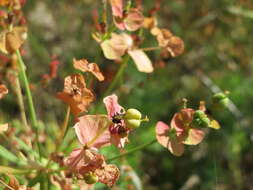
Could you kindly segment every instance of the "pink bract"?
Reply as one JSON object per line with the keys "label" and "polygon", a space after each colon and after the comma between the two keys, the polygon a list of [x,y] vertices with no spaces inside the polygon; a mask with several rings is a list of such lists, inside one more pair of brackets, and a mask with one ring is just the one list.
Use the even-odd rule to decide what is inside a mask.
{"label": "pink bract", "polygon": [[183,154],[184,150],[184,146],[182,142],[179,137],[172,138],[168,136],[169,131],[171,128],[166,124],[160,121],[160,122],[157,123],[156,128],[156,137],[159,144],[160,144],[169,150],[173,155],[177,156],[181,156]]}
{"label": "pink bract", "polygon": [[192,121],[194,112],[196,112],[192,109],[190,108],[186,108],[184,109],[183,109],[179,112],[175,114],[174,115],[171,121],[171,126],[172,128],[176,128],[178,133],[183,133],[190,124]]}
{"label": "pink bract", "polygon": [[75,131],[79,140],[81,144],[86,145],[90,147],[101,148],[99,147],[105,146],[110,144],[110,133],[108,129],[111,123],[107,116],[105,115],[86,115],[78,118],[79,121],[74,125]]}
{"label": "pink bract", "polygon": [[187,108],[183,109],[174,115],[171,121],[171,127],[176,129],[178,137],[179,135],[182,136],[184,139],[184,144],[192,145],[196,145],[200,143],[203,139],[205,135],[205,134],[201,129],[197,129],[192,126],[191,124],[195,110],[194,110],[190,108]]}
{"label": "pink bract", "polygon": [[188,132],[187,136],[183,143],[189,145],[196,145],[200,143],[204,139],[205,135],[204,131],[203,131],[199,129],[189,129]]}
{"label": "pink bract", "polygon": [[112,8],[112,12],[113,16],[117,17],[121,17],[119,18],[123,17],[123,0],[110,0],[110,3]]}
{"label": "pink bract", "polygon": [[186,108],[184,109],[183,109],[179,112],[175,114],[174,115],[169,126],[161,121],[157,123],[156,128],[156,136],[158,143],[165,147],[166,148],[173,154],[177,156],[181,156],[183,154],[184,150],[184,144],[189,145],[196,145],[200,143],[203,139],[205,135],[204,131],[200,129],[195,128],[191,125],[193,118],[194,110],[190,108]]}
{"label": "pink bract", "polygon": [[120,113],[121,113],[121,112],[123,109],[123,107],[118,104],[118,97],[114,94],[109,96],[108,96],[103,99],[103,101],[105,105],[108,115],[108,116],[111,120],[113,117],[114,116]]}
{"label": "pink bract", "polygon": [[[118,97],[114,94],[104,98],[103,102],[104,102],[108,115],[109,119],[112,121],[114,116],[115,116],[123,112],[124,110],[124,108],[118,104]],[[126,127],[125,126],[123,119],[122,119],[119,124],[111,124],[111,125],[109,129],[110,133],[110,142],[119,148],[123,148],[125,144],[128,140],[128,131],[127,134],[125,137],[120,136],[120,135],[117,131],[118,125],[121,125],[122,127]]]}

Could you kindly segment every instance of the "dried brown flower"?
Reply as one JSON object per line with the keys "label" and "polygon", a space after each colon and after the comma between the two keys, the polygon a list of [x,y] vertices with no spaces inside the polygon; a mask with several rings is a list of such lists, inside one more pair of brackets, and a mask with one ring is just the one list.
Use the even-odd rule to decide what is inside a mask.
{"label": "dried brown flower", "polygon": [[182,39],[178,37],[173,35],[172,32],[166,29],[162,29],[155,27],[151,30],[151,33],[155,36],[156,36],[159,46],[163,48],[169,52],[172,57],[175,57],[183,53],[184,49],[184,43]]}
{"label": "dried brown flower", "polygon": [[99,68],[97,64],[95,63],[90,63],[85,59],[81,59],[79,60],[73,59],[73,64],[74,68],[75,68],[83,72],[91,72],[99,81],[103,81],[104,79],[104,77]]}
{"label": "dried brown flower", "polygon": [[27,37],[27,28],[25,27],[14,27],[11,31],[5,30],[0,33],[0,51],[1,51],[6,54],[11,53],[13,53],[20,48],[23,43],[24,43]]}
{"label": "dried brown flower", "polygon": [[2,84],[0,86],[0,99],[2,99],[7,93],[8,95],[8,90],[6,86]]}
{"label": "dried brown flower", "polygon": [[87,112],[87,110],[91,102],[94,100],[94,96],[92,92],[86,86],[86,84],[83,76],[79,74],[72,74],[74,75],[67,76],[65,79],[63,92],[58,92],[57,97],[70,106],[71,111],[76,117],[79,113],[83,112]]}

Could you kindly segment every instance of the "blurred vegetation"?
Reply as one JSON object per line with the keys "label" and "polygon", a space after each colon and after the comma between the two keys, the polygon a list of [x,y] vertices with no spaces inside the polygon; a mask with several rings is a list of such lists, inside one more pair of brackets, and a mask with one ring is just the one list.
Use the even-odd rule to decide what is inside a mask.
{"label": "blurred vegetation", "polygon": [[[134,64],[130,62],[115,91],[120,98],[120,103],[126,107],[135,107],[150,117],[150,122],[145,124],[129,137],[131,142],[126,148],[129,149],[149,141],[155,138],[154,129],[155,123],[159,120],[169,123],[174,113],[182,107],[182,98],[187,98],[189,106],[196,108],[200,100],[204,100],[209,104],[213,94],[218,90],[231,92],[229,96],[233,103],[231,108],[220,112],[215,111],[211,113],[221,124],[221,129],[208,134],[203,143],[198,146],[189,147],[182,157],[175,157],[157,143],[140,152],[127,156],[126,159],[118,160],[117,163],[131,166],[142,180],[144,190],[182,190],[199,189],[207,190],[211,189],[228,190],[234,189],[241,190],[252,189],[253,167],[252,131],[253,81],[253,59],[252,55],[253,45],[253,0],[206,0],[200,1],[190,0],[164,1],[157,15],[159,26],[170,29],[175,35],[179,36],[184,40],[186,48],[185,53],[177,58],[163,60],[163,68],[159,64],[160,57],[159,52],[148,53],[156,67],[155,72],[151,74],[145,74],[138,72]],[[56,92],[62,89],[64,77],[74,71],[72,65],[72,58],[86,58],[99,64],[107,78],[105,82],[99,83],[95,81],[91,84],[97,96],[97,103],[101,100],[104,90],[109,84],[112,76],[117,70],[120,65],[105,59],[99,46],[92,38],[91,34],[94,29],[91,16],[93,10],[102,11],[102,1],[80,0],[64,0],[58,1],[44,0],[42,1],[27,1],[24,10],[28,22],[29,32],[25,58],[29,77],[33,84],[34,99],[39,117],[46,124],[45,129],[47,134],[57,134],[57,126],[63,119],[66,107],[55,97]],[[42,75],[49,72],[49,64],[52,55],[57,55],[60,61],[59,76],[46,87],[41,86]],[[18,118],[17,106],[8,104],[16,97],[9,96],[1,102],[2,111],[7,111],[13,114]],[[118,185],[120,189],[135,188],[127,184],[128,180],[123,176]],[[105,148],[104,151],[108,158],[119,153],[113,148]],[[147,34],[146,42],[141,46],[146,47],[155,43],[155,39],[149,38]],[[153,1],[144,1],[144,11],[153,7]],[[63,148],[70,150],[73,145],[66,144]],[[69,133],[67,139],[73,137],[75,133]],[[98,185],[101,189],[106,187]],[[105,109],[100,111],[105,113]]]}

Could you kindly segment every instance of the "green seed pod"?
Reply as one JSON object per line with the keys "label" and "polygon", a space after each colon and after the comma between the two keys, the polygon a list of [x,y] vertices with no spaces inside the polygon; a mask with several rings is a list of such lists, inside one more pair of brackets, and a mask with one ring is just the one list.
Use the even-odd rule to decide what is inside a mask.
{"label": "green seed pod", "polygon": [[210,124],[210,120],[204,112],[200,110],[198,110],[194,112],[192,124],[194,127],[201,128],[208,127]]}
{"label": "green seed pod", "polygon": [[175,128],[171,128],[168,132],[168,136],[172,139],[176,139],[177,135],[176,129]]}
{"label": "green seed pod", "polygon": [[141,112],[136,109],[130,108],[132,109],[128,109],[125,114],[124,119],[129,120],[127,119],[131,119],[140,120],[142,116],[142,114],[140,113]]}
{"label": "green seed pod", "polygon": [[203,111],[199,110],[196,110],[194,113],[193,117],[196,118],[201,118],[206,117],[206,115]]}
{"label": "green seed pod", "polygon": [[134,129],[139,127],[141,123],[141,120],[137,119],[129,119],[125,120],[127,128]]}
{"label": "green seed pod", "polygon": [[83,175],[84,179],[84,181],[88,184],[93,184],[97,182],[98,182],[98,177],[95,173],[89,172]]}
{"label": "green seed pod", "polygon": [[225,94],[221,92],[222,93],[216,93],[212,98],[213,103],[215,107],[223,108],[227,106],[229,102],[229,99],[226,94]]}

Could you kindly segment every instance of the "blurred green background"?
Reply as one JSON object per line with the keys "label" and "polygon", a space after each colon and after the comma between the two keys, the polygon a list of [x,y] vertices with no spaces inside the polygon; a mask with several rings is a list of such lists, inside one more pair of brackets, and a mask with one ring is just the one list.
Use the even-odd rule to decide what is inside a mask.
{"label": "blurred green background", "polygon": [[[131,135],[127,150],[149,141],[155,138],[154,127],[159,120],[169,123],[174,113],[182,107],[182,98],[187,98],[190,107],[197,108],[200,100],[205,100],[209,105],[213,92],[229,90],[231,102],[229,109],[211,113],[220,123],[222,128],[218,131],[210,130],[205,139],[200,145],[186,148],[185,154],[181,157],[174,157],[160,145],[156,144],[116,162],[120,165],[130,165],[139,177],[134,175],[131,179],[123,175],[114,189],[138,189],[135,185],[141,180],[144,190],[229,190],[252,190],[253,168],[252,130],[253,82],[252,72],[253,66],[253,0],[179,0],[173,1],[163,0],[161,10],[157,13],[158,25],[171,30],[175,35],[179,36],[184,40],[186,49],[184,54],[174,59],[164,59],[165,66],[160,67],[159,61],[161,60],[159,52],[148,52],[156,68],[153,74],[146,74],[138,72],[134,64],[130,61],[125,72],[114,92],[119,96],[120,104],[127,108],[133,107],[139,109],[144,114],[149,116],[150,122],[145,124]],[[28,22],[29,30],[28,41],[25,46],[26,54],[24,58],[27,66],[29,78],[33,83],[34,100],[39,117],[44,123],[46,132],[50,133],[50,125],[54,126],[63,119],[65,111],[64,104],[55,98],[55,94],[62,89],[64,77],[71,73],[76,72],[72,67],[72,58],[85,58],[98,64],[107,78],[105,82],[100,83],[95,81],[92,85],[97,97],[97,103],[101,100],[103,92],[110,83],[111,78],[120,65],[105,59],[99,45],[92,39],[91,34],[94,30],[91,16],[93,10],[102,11],[102,1],[82,0],[42,0],[40,1],[27,1],[23,10]],[[52,55],[57,55],[61,63],[59,67],[59,76],[46,87],[41,86],[42,75],[49,72],[49,64]],[[146,39],[141,47],[152,46],[157,42],[146,33]],[[154,5],[154,1],[143,0],[145,15]],[[116,148],[106,148],[102,151],[109,157],[118,154]],[[1,104],[3,109],[13,97],[7,97]],[[7,107],[13,113],[17,106]],[[98,185],[97,189],[107,189],[102,185]],[[132,178],[136,182],[132,185]],[[70,150],[71,150],[70,146],[65,146]],[[70,132],[69,136],[75,134]],[[105,113],[105,109],[100,111]]]}

